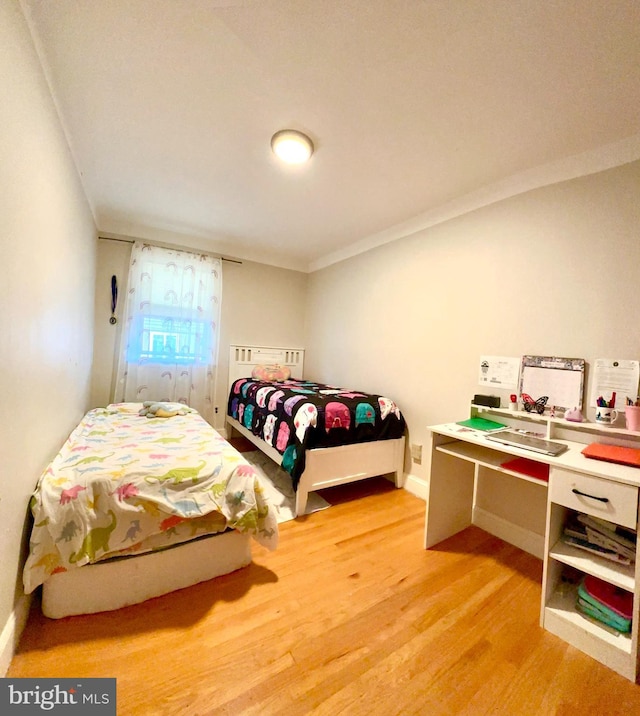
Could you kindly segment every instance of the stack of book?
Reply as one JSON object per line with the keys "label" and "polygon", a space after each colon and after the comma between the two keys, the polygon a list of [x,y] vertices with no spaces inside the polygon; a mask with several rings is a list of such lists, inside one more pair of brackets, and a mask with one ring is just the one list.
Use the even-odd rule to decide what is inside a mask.
{"label": "stack of book", "polygon": [[565,542],[583,550],[620,564],[629,565],[635,563],[636,551],[636,532],[600,518],[593,517],[580,513],[571,515],[565,526],[563,536]]}
{"label": "stack of book", "polygon": [[585,576],[578,588],[578,595],[576,605],[577,610],[589,618],[598,622],[619,633],[628,633],[631,629],[632,617],[633,595],[629,592],[592,576]]}

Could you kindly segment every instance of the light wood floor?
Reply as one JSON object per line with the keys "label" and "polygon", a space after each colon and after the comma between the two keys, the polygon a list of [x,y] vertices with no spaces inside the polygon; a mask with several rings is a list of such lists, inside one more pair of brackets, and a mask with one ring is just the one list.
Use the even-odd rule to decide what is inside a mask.
{"label": "light wood floor", "polygon": [[323,494],[334,504],[330,509],[281,526],[281,546],[273,553],[256,545],[253,564],[242,571],[118,612],[48,621],[34,608],[8,677],[117,677],[118,716],[138,715],[339,714],[504,715],[515,716],[558,714],[562,716],[640,714],[640,689],[538,627],[542,562],[473,527],[429,551],[422,550],[424,502],[378,478],[353,487],[336,488]]}

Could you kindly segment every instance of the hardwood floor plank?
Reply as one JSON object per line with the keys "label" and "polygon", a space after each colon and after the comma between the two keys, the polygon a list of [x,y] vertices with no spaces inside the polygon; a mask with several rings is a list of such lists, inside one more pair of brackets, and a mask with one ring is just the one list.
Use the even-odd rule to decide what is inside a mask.
{"label": "hardwood floor plank", "polygon": [[272,553],[256,544],[253,563],[241,571],[115,612],[56,620],[44,619],[35,604],[8,676],[72,677],[107,676],[118,678],[118,716],[270,715],[327,714],[370,715],[504,714],[508,716],[640,713],[640,689],[539,627],[541,561],[472,526],[428,551],[423,550],[424,502],[381,479],[324,491],[333,507],[281,526],[280,546]]}

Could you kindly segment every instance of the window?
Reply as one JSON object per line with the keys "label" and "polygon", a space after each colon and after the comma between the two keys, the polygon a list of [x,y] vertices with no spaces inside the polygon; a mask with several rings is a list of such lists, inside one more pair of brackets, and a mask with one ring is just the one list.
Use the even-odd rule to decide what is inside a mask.
{"label": "window", "polygon": [[157,314],[136,316],[133,337],[128,347],[127,358],[128,362],[146,361],[155,363],[172,364],[210,363],[212,347],[212,328],[210,323],[196,319],[174,318],[170,316]]}
{"label": "window", "polygon": [[221,260],[211,256],[135,242],[132,250],[114,396],[114,402],[141,402],[147,400],[162,400],[180,402],[195,408],[209,423],[214,420],[214,401],[222,284]]}

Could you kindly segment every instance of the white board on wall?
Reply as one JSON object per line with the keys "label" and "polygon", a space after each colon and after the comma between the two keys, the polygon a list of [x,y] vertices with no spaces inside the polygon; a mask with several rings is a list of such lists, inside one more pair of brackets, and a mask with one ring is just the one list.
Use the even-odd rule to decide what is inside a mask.
{"label": "white board on wall", "polygon": [[536,356],[523,356],[520,383],[520,394],[526,393],[536,400],[544,396],[548,398],[546,405],[563,410],[577,408],[582,410],[583,400],[585,363],[585,359]]}

